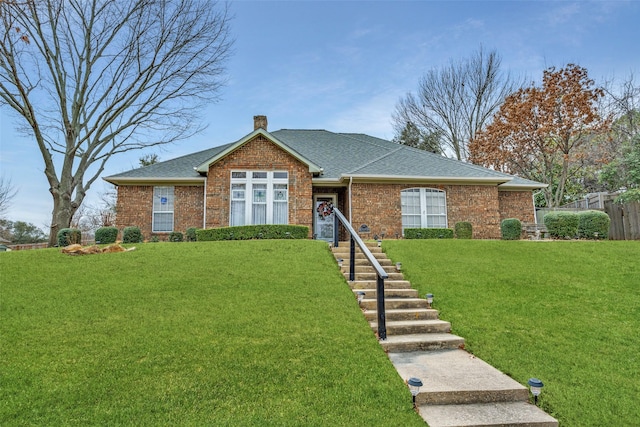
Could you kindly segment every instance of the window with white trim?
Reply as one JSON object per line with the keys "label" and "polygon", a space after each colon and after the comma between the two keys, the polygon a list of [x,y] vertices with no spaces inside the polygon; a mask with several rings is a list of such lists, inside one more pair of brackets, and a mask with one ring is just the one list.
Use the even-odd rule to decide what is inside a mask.
{"label": "window with white trim", "polygon": [[447,228],[447,222],[446,193],[441,190],[429,188],[412,188],[401,191],[402,225],[403,231],[407,228]]}
{"label": "window with white trim", "polygon": [[231,193],[230,226],[269,224],[288,224],[288,172],[284,171],[231,171]]}
{"label": "window with white trim", "polygon": [[174,221],[174,186],[154,186],[153,201],[152,232],[169,232],[173,231]]}

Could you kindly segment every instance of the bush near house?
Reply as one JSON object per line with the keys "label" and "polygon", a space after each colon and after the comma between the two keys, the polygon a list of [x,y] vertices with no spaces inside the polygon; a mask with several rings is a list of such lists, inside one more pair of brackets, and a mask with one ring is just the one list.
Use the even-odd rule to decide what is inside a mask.
{"label": "bush near house", "polygon": [[118,228],[110,226],[106,227],[102,227],[96,230],[95,235],[95,239],[96,243],[104,244],[108,244],[115,243],[117,239],[118,232]]}
{"label": "bush near house", "polygon": [[169,236],[169,241],[172,242],[182,242],[183,240],[183,233],[173,231],[175,232],[171,232]]}
{"label": "bush near house", "polygon": [[141,231],[139,227],[135,226],[130,226],[123,229],[123,243],[138,243],[143,241]]}
{"label": "bush near house", "polygon": [[466,221],[463,221],[456,223],[454,227],[455,233],[455,237],[459,239],[472,239],[472,225],[470,222]]}
{"label": "bush near house", "polygon": [[605,212],[590,210],[578,213],[578,237],[588,239],[607,239],[610,223],[610,218]]}
{"label": "bush near house", "polygon": [[73,244],[81,244],[81,232],[79,229],[71,228],[63,228],[58,232],[57,237],[58,246],[61,247],[67,246]]}
{"label": "bush near house", "polygon": [[508,218],[501,221],[501,234],[502,240],[519,240],[521,236],[522,232],[522,225],[520,220],[516,218]]}
{"label": "bush near house", "polygon": [[186,230],[186,240],[189,242],[195,242],[197,239],[196,230],[198,229],[195,227],[191,227]]}
{"label": "bush near house", "polygon": [[454,237],[454,233],[453,229],[447,228],[408,228],[404,230],[404,235],[405,239],[451,239]]}
{"label": "bush near house", "polygon": [[197,241],[243,240],[262,239],[306,239],[309,232],[309,228],[305,226],[287,225],[250,225],[246,226],[242,226],[224,227],[212,229],[196,229]]}
{"label": "bush near house", "polygon": [[578,214],[574,212],[556,212],[548,212],[543,218],[543,221],[551,237],[561,239],[571,239],[576,237],[578,232],[578,225],[579,221]]}

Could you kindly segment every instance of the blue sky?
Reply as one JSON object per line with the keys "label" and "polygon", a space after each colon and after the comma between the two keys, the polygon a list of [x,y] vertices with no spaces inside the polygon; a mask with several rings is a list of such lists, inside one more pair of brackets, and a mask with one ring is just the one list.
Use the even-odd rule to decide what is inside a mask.
{"label": "blue sky", "polygon": [[[253,115],[268,115],[269,129],[325,129],[338,132],[360,132],[388,139],[394,138],[391,115],[399,98],[414,90],[425,71],[469,56],[482,45],[486,50],[495,49],[502,56],[502,68],[517,76],[526,76],[528,81],[539,81],[545,68],[575,63],[587,68],[590,76],[598,82],[614,79],[620,81],[634,72],[640,85],[640,1],[493,1],[324,1],[236,1],[230,5],[235,17],[230,27],[236,40],[235,53],[228,64],[228,83],[221,93],[221,100],[204,111],[203,120],[209,126],[204,132],[186,141],[145,152],[136,151],[113,158],[102,177],[135,168],[142,154],[156,153],[164,160],[237,140],[253,130]],[[15,131],[16,117],[5,107],[0,110],[0,173],[12,181],[18,192],[6,217],[33,223],[45,229],[50,220],[52,205],[40,155],[35,143]],[[96,205],[106,185],[99,181],[89,191],[87,203]]]}

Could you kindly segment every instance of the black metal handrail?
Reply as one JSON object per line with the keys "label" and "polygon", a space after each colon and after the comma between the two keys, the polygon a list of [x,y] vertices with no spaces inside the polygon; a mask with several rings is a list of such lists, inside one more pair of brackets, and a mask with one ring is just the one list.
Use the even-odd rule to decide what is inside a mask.
{"label": "black metal handrail", "polygon": [[339,209],[334,207],[333,212],[335,213],[334,236],[334,246],[338,248],[339,242],[339,225],[341,222],[350,235],[350,260],[349,281],[355,281],[355,246],[357,245],[376,271],[377,277],[376,293],[377,307],[377,315],[378,337],[382,340],[386,340],[386,322],[384,292],[384,279],[388,279],[388,274],[383,268],[353,228],[349,222]]}

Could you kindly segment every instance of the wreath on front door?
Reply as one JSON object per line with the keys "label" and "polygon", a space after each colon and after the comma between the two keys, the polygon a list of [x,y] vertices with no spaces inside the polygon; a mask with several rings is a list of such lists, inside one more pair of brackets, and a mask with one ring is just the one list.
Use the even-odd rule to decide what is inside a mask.
{"label": "wreath on front door", "polygon": [[317,206],[317,211],[321,220],[326,220],[324,219],[332,214],[333,214],[334,205],[330,202],[328,201],[324,201]]}

